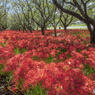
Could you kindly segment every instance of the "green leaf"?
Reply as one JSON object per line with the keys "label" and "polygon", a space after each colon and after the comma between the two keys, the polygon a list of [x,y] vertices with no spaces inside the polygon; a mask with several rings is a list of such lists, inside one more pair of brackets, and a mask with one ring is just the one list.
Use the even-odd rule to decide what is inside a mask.
{"label": "green leaf", "polygon": [[72,56],[69,54],[67,54],[67,57],[70,58]]}
{"label": "green leaf", "polygon": [[91,67],[91,66],[86,64],[85,66],[84,73],[84,74],[89,75],[95,73],[95,69]]}
{"label": "green leaf", "polygon": [[36,56],[31,57],[34,59],[32,60],[38,60],[40,58]]}
{"label": "green leaf", "polygon": [[67,52],[67,49],[62,48],[61,51],[62,52]]}
{"label": "green leaf", "polygon": [[22,48],[20,51],[19,48],[15,48],[14,50],[15,54],[24,53],[27,49],[26,48]]}
{"label": "green leaf", "polygon": [[50,54],[50,56],[43,61],[46,61],[47,63],[51,63],[53,60],[53,58]]}
{"label": "green leaf", "polygon": [[[62,48],[58,54],[55,54],[58,56],[63,53],[67,52],[67,49]],[[60,48],[56,49],[59,50],[59,49]]]}
{"label": "green leaf", "polygon": [[8,43],[1,43],[0,42],[1,46],[5,47],[7,44]]}
{"label": "green leaf", "polygon": [[15,48],[14,50],[15,54],[19,54],[20,53],[19,48]]}
{"label": "green leaf", "polygon": [[33,87],[29,90],[27,90],[27,94],[30,95],[47,95],[46,92],[47,91],[43,88],[42,87],[40,84],[37,84],[37,85]]}
{"label": "green leaf", "polygon": [[27,49],[26,48],[22,48],[20,51],[20,53],[22,53],[26,52]]}

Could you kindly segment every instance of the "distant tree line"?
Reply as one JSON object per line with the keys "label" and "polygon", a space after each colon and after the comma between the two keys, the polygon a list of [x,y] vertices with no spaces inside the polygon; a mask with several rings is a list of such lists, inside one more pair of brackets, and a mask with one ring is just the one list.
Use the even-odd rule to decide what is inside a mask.
{"label": "distant tree line", "polygon": [[[0,30],[10,29],[13,30],[23,30],[23,32],[27,32],[28,29],[32,34],[33,29],[34,30],[38,30],[39,28],[42,32],[42,35],[44,35],[44,30],[45,30],[50,27],[53,27],[54,29],[55,35],[56,37],[56,28],[59,26],[64,27],[65,32],[66,31],[68,26],[73,22],[77,20],[79,20],[85,23],[87,26],[90,33],[90,43],[95,43],[95,0],[1,0],[0,3]],[[8,6],[10,6],[9,12],[8,10]]]}
{"label": "distant tree line", "polygon": [[[64,27],[65,31],[67,28],[71,23],[71,22],[75,20],[76,19],[72,17],[74,16],[67,15],[69,14],[64,13],[60,10],[53,4],[52,0],[18,0],[14,1],[11,1],[11,4],[12,10],[9,14],[8,16],[9,28],[13,30],[23,30],[23,32],[28,31],[26,30],[30,30],[32,34],[32,30],[36,30],[40,29],[42,31],[42,35],[44,35],[44,30],[45,30],[50,27],[53,27],[55,32],[55,37],[56,35],[56,28],[59,26]],[[71,6],[67,7],[71,10],[72,10]]]}
{"label": "distant tree line", "polygon": [[5,30],[7,27],[7,0],[0,0],[0,31],[3,30]]}

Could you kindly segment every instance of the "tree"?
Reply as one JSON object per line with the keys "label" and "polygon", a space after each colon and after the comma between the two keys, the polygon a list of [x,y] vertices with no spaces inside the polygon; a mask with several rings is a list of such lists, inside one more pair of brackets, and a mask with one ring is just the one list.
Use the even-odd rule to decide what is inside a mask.
{"label": "tree", "polygon": [[52,14],[51,7],[51,6],[48,0],[34,0],[28,1],[30,0],[25,0],[27,3],[27,5],[29,9],[30,12],[31,10],[31,15],[32,13],[31,17],[36,24],[41,28],[42,34],[43,35],[44,35],[44,31],[46,27],[47,27],[49,23],[49,19],[50,19],[52,15],[50,14]]}
{"label": "tree", "polygon": [[34,26],[35,28],[34,23],[34,22],[32,18],[31,17],[32,15],[30,11],[29,12],[29,7],[27,6],[27,2],[19,0],[18,0],[19,2],[20,3],[16,5],[20,5],[19,6],[24,17],[25,22],[24,26],[25,24],[26,29],[30,30],[31,34],[32,32],[33,29],[34,31]]}
{"label": "tree", "polygon": [[12,13],[8,14],[8,28],[11,30],[21,30],[21,24],[20,26],[21,23],[18,18],[17,14],[15,13],[10,14]]}
{"label": "tree", "polygon": [[52,10],[53,8],[52,16],[50,20],[49,19],[50,25],[51,23],[54,28],[54,32],[56,37],[56,28],[59,23],[61,19],[60,15],[61,16],[60,10],[59,12],[58,8],[53,5]]}
{"label": "tree", "polygon": [[66,31],[68,26],[70,25],[73,20],[74,17],[67,14],[61,12],[61,16],[62,14],[61,19],[61,23],[60,21],[61,26],[63,26],[65,31]]}
{"label": "tree", "polygon": [[28,6],[27,8],[27,3],[23,0],[18,0],[16,1],[12,1],[11,3],[12,7],[12,11],[11,12],[13,13],[10,13],[10,17],[12,18],[9,18],[9,23],[11,20],[12,24],[10,22],[11,26],[11,29],[19,30],[23,30],[23,32],[27,32],[28,29],[32,34],[32,30],[34,30],[35,26],[35,24],[31,17],[32,17],[31,14],[32,16],[31,11],[30,13]]}
{"label": "tree", "polygon": [[[95,8],[95,0],[52,0],[53,2],[56,6],[58,8],[63,12],[64,12],[75,17],[84,22],[87,26],[90,33],[90,41],[91,45],[93,43],[95,43],[95,21],[93,17],[89,14],[89,7],[92,11],[92,8]],[[77,10],[79,11],[76,12],[72,11],[74,10],[70,10],[64,6],[67,5],[65,6],[69,5],[68,6],[70,5],[71,6]],[[94,12],[95,14],[95,9]]]}
{"label": "tree", "polygon": [[[75,17],[66,13],[63,13],[60,9],[61,14],[61,18],[60,21],[61,19],[60,23],[62,27],[64,27],[65,32],[66,31],[68,26],[74,21],[76,20]],[[76,9],[69,5],[70,6],[65,6],[68,7],[69,10],[73,10],[74,12],[78,11]]]}
{"label": "tree", "polygon": [[0,3],[0,30],[5,30],[7,27],[7,9],[8,11],[7,6],[8,0],[1,0]]}

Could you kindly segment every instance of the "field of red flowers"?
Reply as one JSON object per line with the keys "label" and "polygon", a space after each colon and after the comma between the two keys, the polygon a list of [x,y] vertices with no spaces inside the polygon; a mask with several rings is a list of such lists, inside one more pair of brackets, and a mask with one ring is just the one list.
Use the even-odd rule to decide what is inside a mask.
{"label": "field of red flowers", "polygon": [[94,91],[95,87],[95,48],[94,44],[93,46],[89,44],[89,40],[90,38],[88,30],[81,30],[75,29],[77,30],[69,30],[65,31],[61,30],[57,30],[57,31],[60,35],[56,37],[52,36],[53,33],[54,35],[54,30],[47,30],[45,31],[45,35],[43,36],[40,31],[33,31],[33,33],[22,33],[22,31],[16,31],[8,30],[0,32],[0,76],[8,75],[9,79],[9,84],[12,83],[6,88],[8,89],[13,93],[16,95],[20,95],[22,94],[18,94],[18,91],[22,93],[24,95],[94,95],[93,89]]}

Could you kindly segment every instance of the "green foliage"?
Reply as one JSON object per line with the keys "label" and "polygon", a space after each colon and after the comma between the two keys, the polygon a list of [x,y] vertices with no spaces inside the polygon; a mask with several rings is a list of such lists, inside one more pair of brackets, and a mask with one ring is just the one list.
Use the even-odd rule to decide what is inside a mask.
{"label": "green foliage", "polygon": [[15,54],[24,53],[27,49],[26,48],[22,48],[20,51],[19,48],[15,48],[14,50]]}
{"label": "green foliage", "polygon": [[5,47],[7,44],[8,43],[0,43],[2,47]]}
{"label": "green foliage", "polygon": [[[8,72],[4,72],[3,69],[4,69],[4,65],[2,64],[0,64],[0,75],[1,77],[5,77],[5,82],[9,84],[9,81],[12,77],[13,72],[12,71]],[[3,81],[1,80],[0,80],[1,83]]]}
{"label": "green foliage", "polygon": [[53,60],[53,58],[50,54],[50,56],[43,61],[46,61],[47,63],[51,63]]}
{"label": "green foliage", "polygon": [[20,53],[22,53],[26,52],[26,48],[22,48],[20,51]]}
{"label": "green foliage", "polygon": [[11,70],[10,72],[5,72],[3,71],[4,67],[4,65],[2,64],[0,64],[0,75],[3,76],[1,75],[6,76],[11,76],[12,74]]}
{"label": "green foliage", "polygon": [[32,60],[38,60],[40,58],[36,56],[31,57],[34,59]]}
{"label": "green foliage", "polygon": [[42,88],[40,84],[38,84],[38,85],[33,87],[29,90],[27,90],[27,94],[24,95],[47,95],[46,92],[46,90]]}
{"label": "green foliage", "polygon": [[10,39],[8,38],[6,39],[4,40],[7,41]]}
{"label": "green foliage", "polygon": [[67,54],[67,57],[70,58],[72,56],[69,54]]}
{"label": "green foliage", "polygon": [[75,33],[71,33],[76,36],[78,35],[81,35],[81,32],[73,32]]}
{"label": "green foliage", "polygon": [[55,49],[58,50],[61,48],[59,47],[57,48]]}
{"label": "green foliage", "polygon": [[85,75],[89,75],[95,73],[95,69],[93,68],[89,65],[85,65],[84,73]]}
{"label": "green foliage", "polygon": [[5,73],[3,72],[2,71],[4,67],[4,65],[2,64],[0,64],[0,75],[3,75]]}
{"label": "green foliage", "polygon": [[[58,54],[57,55],[57,56],[63,53],[67,52],[67,49],[62,48]],[[59,50],[59,48],[56,49]]]}
{"label": "green foliage", "polygon": [[0,0],[0,29],[1,31],[6,29],[7,27],[7,12],[8,6],[7,8],[8,0]]}
{"label": "green foliage", "polygon": [[67,49],[62,48],[61,51],[62,52],[67,52]]}
{"label": "green foliage", "polygon": [[81,52],[81,50],[79,49],[77,49],[77,52]]}
{"label": "green foliage", "polygon": [[11,71],[9,72],[4,72],[4,76],[6,76],[6,83],[10,84],[9,83],[9,80],[13,80],[12,79],[13,72]]}
{"label": "green foliage", "polygon": [[19,48],[15,48],[14,50],[15,54],[19,54],[20,53]]}

